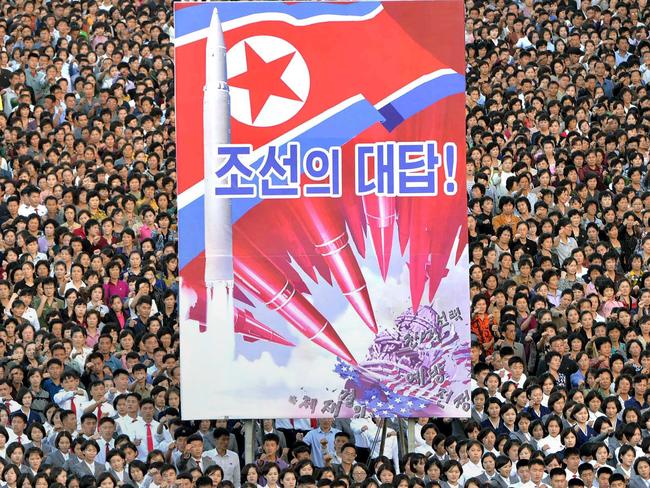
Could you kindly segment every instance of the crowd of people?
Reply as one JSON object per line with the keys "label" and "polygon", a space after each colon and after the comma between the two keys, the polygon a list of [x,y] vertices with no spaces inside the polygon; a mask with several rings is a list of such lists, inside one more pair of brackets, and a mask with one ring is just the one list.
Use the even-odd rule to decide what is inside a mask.
{"label": "crowd of people", "polygon": [[397,435],[406,431],[395,419],[381,442],[382,419],[327,420],[281,419],[255,422],[255,461],[245,465],[242,422],[231,420],[182,422],[178,354],[176,190],[173,21],[171,1],[65,0],[13,0],[0,3],[0,313],[0,476],[2,488],[260,488],[543,488],[650,488],[650,209],[650,96],[650,49],[648,0],[481,0],[465,2],[467,168],[472,348],[471,419],[417,419],[408,449],[398,448]]}
{"label": "crowd of people", "polygon": [[650,214],[650,134],[650,40],[648,36],[648,1],[528,1],[467,2],[465,36],[467,64],[467,177],[472,313],[472,418],[466,422],[453,421],[447,431],[436,431],[431,445],[441,466],[441,485],[483,487],[487,483],[500,487],[645,488],[650,485]]}

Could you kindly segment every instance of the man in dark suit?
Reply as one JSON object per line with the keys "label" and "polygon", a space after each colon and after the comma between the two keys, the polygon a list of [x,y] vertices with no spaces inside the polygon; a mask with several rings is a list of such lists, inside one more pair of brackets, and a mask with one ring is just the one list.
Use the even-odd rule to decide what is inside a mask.
{"label": "man in dark suit", "polygon": [[214,465],[215,463],[209,456],[203,456],[203,439],[201,435],[196,433],[188,437],[189,452],[187,454],[183,454],[177,461],[177,467],[180,472],[189,471],[195,468],[199,468],[203,473],[210,466]]}

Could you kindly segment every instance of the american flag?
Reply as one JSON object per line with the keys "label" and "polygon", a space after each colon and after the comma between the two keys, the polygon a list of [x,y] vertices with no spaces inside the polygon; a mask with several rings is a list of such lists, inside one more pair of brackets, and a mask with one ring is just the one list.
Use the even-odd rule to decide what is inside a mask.
{"label": "american flag", "polygon": [[454,347],[460,341],[453,325],[441,322],[432,306],[423,306],[414,314],[410,308],[397,318],[395,330],[379,332],[364,361],[358,367],[339,362],[335,370],[346,382],[346,388],[353,388],[364,395],[356,400],[365,404],[367,409],[380,416],[416,416],[420,410],[429,412],[438,407],[442,416],[448,405],[461,397],[466,388],[467,380],[459,381],[454,379],[455,369],[464,370],[469,360],[469,349]]}

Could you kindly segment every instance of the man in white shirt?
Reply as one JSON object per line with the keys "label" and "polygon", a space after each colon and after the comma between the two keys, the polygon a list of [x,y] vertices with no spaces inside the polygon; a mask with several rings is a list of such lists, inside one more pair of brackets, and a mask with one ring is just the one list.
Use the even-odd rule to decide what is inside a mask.
{"label": "man in white shirt", "polygon": [[125,395],[130,392],[128,388],[129,384],[129,375],[127,371],[123,369],[118,369],[113,372],[113,380],[114,388],[111,388],[108,393],[108,398],[111,403],[120,395]]}
{"label": "man in white shirt", "polygon": [[9,435],[9,439],[7,444],[14,442],[18,442],[24,446],[28,443],[31,442],[28,436],[24,432],[28,422],[27,416],[21,411],[16,411],[11,416],[11,429],[6,429]]}
{"label": "man in white shirt", "polygon": [[642,74],[643,80],[645,84],[646,84],[650,83],[650,50],[649,50],[644,53],[643,58],[643,63],[640,67],[640,71]]}
{"label": "man in white shirt", "polygon": [[530,477],[529,460],[523,459],[517,462],[516,466],[517,472],[518,482],[512,485],[515,488],[532,488],[535,486],[531,481]]}
{"label": "man in white shirt", "polygon": [[12,388],[7,380],[0,380],[0,403],[8,407],[10,413],[14,412],[20,409],[21,405],[15,401],[12,397]]}
{"label": "man in white shirt", "polygon": [[78,387],[79,375],[74,371],[66,371],[62,377],[62,383],[63,389],[56,393],[53,398],[54,402],[61,408],[65,410],[72,410],[79,420],[84,410],[81,408],[82,402],[85,402],[85,392]]}
{"label": "man in white shirt", "polygon": [[[225,428],[218,428],[214,430],[215,448],[204,453],[208,457],[221,467],[224,473],[224,479],[232,482],[236,488],[240,488],[240,478],[241,474],[239,458],[238,454],[227,449],[228,444],[230,440],[230,433]],[[187,441],[190,442],[192,435]]]}
{"label": "man in white shirt", "polygon": [[[161,448],[161,444],[165,441],[164,435],[157,434],[159,423],[153,419],[154,413],[154,404],[152,399],[145,399],[141,402],[140,409],[141,419],[132,423],[127,432],[129,436],[138,449],[138,459],[142,461],[146,461],[148,455],[152,450]],[[131,399],[130,396],[127,401]]]}
{"label": "man in white shirt", "polygon": [[31,307],[33,298],[33,291],[28,288],[24,288],[19,291],[17,300],[13,300],[10,310],[6,310],[7,316],[14,316],[26,320],[31,324],[35,331],[40,331],[40,324],[38,319],[38,315],[35,309]]}
{"label": "man in white shirt", "polygon": [[103,416],[98,423],[98,427],[100,436],[97,440],[99,448],[99,452],[95,461],[102,463],[109,463],[108,454],[115,446],[113,437],[115,433],[116,427],[115,420],[108,416]]}
{"label": "man in white shirt", "polygon": [[544,461],[540,459],[536,458],[531,460],[530,461],[530,473],[531,477],[530,482],[534,488],[546,488],[547,486],[542,481],[544,477],[545,473],[544,469],[545,469]]}
{"label": "man in white shirt", "polygon": [[387,428],[387,435],[385,440],[383,452],[380,452],[381,444],[378,440],[381,437],[379,431],[381,428],[382,419],[378,418],[376,424],[369,415],[363,418],[353,419],[351,423],[351,427],[354,432],[361,432],[361,435],[365,437],[366,442],[370,449],[370,458],[376,458],[381,455],[386,456],[393,461],[397,474],[399,474],[399,457],[397,439],[397,433],[391,428]]}
{"label": "man in white shirt", "polygon": [[579,478],[579,474],[578,469],[581,460],[579,450],[576,448],[566,448],[564,452],[565,454],[564,459],[566,480],[575,479]]}
{"label": "man in white shirt", "polygon": [[103,418],[114,417],[116,413],[113,407],[106,400],[106,387],[102,381],[97,380],[91,383],[90,388],[91,397],[89,401],[85,402],[81,405],[84,414],[94,413],[97,418],[98,424],[99,427]]}
{"label": "man in white shirt", "polygon": [[127,394],[116,397],[114,401],[114,407],[117,413],[117,417],[115,419],[119,432],[123,434],[128,434],[131,425],[142,418],[138,415],[140,405],[139,396],[134,393],[129,393]]}
{"label": "man in white shirt", "polygon": [[40,218],[47,214],[47,211],[46,207],[40,203],[40,192],[38,188],[34,186],[27,186],[21,193],[23,203],[19,206],[18,215],[26,217],[36,212]]}

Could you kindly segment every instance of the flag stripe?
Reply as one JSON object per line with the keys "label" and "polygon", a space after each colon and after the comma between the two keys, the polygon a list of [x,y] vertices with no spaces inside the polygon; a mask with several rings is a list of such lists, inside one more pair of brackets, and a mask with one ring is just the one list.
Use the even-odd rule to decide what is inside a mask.
{"label": "flag stripe", "polygon": [[449,95],[463,92],[465,88],[465,80],[463,76],[450,70],[438,70],[441,71],[451,71],[433,79],[428,80],[420,84],[414,86],[408,91],[391,101],[379,109],[385,119],[384,125],[387,130],[391,131],[402,122],[424,109]]}
{"label": "flag stripe", "polygon": [[[351,21],[364,20],[370,14],[376,15],[382,8],[380,2],[328,3],[321,3],[317,9],[307,2],[300,2],[293,4],[289,4],[282,2],[236,2],[232,4],[218,3],[219,15],[224,31],[237,27],[255,22],[271,20],[281,20],[294,25],[307,25],[314,23],[337,21]],[[195,31],[207,28],[210,22],[212,11],[218,4],[207,2],[176,10],[175,14],[176,24],[175,36],[180,37]],[[228,23],[234,20],[238,21],[228,28]],[[319,15],[313,15],[317,11]]]}

